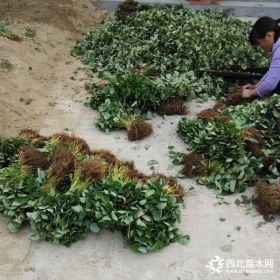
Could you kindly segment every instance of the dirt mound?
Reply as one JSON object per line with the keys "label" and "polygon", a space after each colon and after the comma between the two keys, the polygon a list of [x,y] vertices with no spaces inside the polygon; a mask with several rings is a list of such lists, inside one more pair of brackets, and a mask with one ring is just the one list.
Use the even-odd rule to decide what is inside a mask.
{"label": "dirt mound", "polygon": [[[82,66],[81,62],[70,55],[71,50],[78,40],[89,28],[102,22],[108,15],[94,7],[89,0],[76,1],[72,0],[11,0],[9,1],[0,1],[0,20],[8,20],[8,27],[14,35],[21,37],[21,41],[17,42],[4,37],[0,37],[0,61],[4,60],[9,67],[0,68],[0,133],[6,135],[17,135],[22,128],[31,127],[36,130],[46,127],[46,122],[49,118],[56,119],[55,124],[47,124],[56,126],[61,132],[69,120],[62,112],[65,106],[69,107],[65,100],[76,102],[86,98],[83,79],[85,74],[79,70]],[[24,34],[27,27],[35,31],[35,36],[31,38]],[[7,7],[10,2],[10,9]]]}
{"label": "dirt mound", "polygon": [[97,12],[97,9],[92,5],[91,1],[87,0],[73,1],[75,0],[59,0],[55,1],[41,0],[34,1],[30,0],[10,0],[10,9],[8,6],[8,1],[1,1],[0,8],[1,19],[6,19],[15,23],[22,21],[32,23],[41,23],[47,25],[53,25],[54,27],[69,31],[74,35],[79,35],[86,30],[89,26],[94,25],[102,20],[104,13],[102,12]]}

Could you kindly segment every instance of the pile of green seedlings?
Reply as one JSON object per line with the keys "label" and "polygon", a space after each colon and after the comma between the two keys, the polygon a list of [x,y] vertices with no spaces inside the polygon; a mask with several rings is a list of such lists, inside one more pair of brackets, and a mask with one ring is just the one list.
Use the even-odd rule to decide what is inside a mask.
{"label": "pile of green seedlings", "polygon": [[268,214],[280,212],[280,187],[279,189],[280,176],[280,96],[276,94],[262,100],[255,100],[251,102],[234,106],[227,107],[226,103],[235,102],[232,97],[228,98],[224,104],[220,103],[216,104],[213,109],[208,109],[199,113],[196,119],[191,120],[183,117],[178,124],[178,133],[192,151],[192,152],[184,157],[184,169],[185,175],[189,177],[200,176],[200,182],[210,188],[214,189],[220,194],[227,194],[244,191],[247,186],[256,185],[256,201],[259,211],[264,214]]}
{"label": "pile of green seedlings", "polygon": [[[186,114],[184,104],[193,98],[204,96],[221,96],[226,95],[229,84],[222,79],[198,74],[197,70],[201,68],[228,69],[232,66],[241,64],[240,69],[256,66],[264,66],[268,64],[267,56],[261,51],[253,49],[248,42],[248,35],[251,25],[218,12],[196,11],[179,7],[159,6],[146,8],[141,11],[136,6],[130,5],[121,11],[126,14],[117,20],[110,20],[89,31],[81,41],[73,48],[72,54],[80,58],[87,65],[91,74],[97,74],[105,81],[98,84],[87,83],[87,88],[91,94],[88,103],[92,108],[101,112],[96,124],[102,131],[108,131],[124,128],[128,129],[133,121],[150,117],[152,113],[156,112],[162,115]],[[152,132],[151,128],[142,129],[144,122],[135,125],[135,129],[140,131],[131,140],[143,139]],[[127,15],[130,10],[134,11],[132,15]]]}
{"label": "pile of green seedlings", "polygon": [[65,134],[56,134],[47,138],[30,129],[24,129],[17,138],[0,138],[0,210],[4,215],[8,229],[12,232],[18,231],[24,223],[30,223],[35,233],[30,237],[34,240],[45,240],[70,246],[74,242],[84,238],[88,232],[98,233],[101,229],[119,230],[122,234],[126,243],[133,251],[146,253],[158,251],[171,243],[176,242],[187,244],[190,236],[180,234],[177,227],[183,207],[183,188],[172,179],[160,174],[146,176],[137,171],[131,163],[118,160],[113,154],[105,150],[91,150],[85,141],[79,138]]}

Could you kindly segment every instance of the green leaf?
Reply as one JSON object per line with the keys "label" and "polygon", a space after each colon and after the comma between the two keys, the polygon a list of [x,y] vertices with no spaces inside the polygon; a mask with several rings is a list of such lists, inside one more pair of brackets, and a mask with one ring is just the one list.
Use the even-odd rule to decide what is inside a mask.
{"label": "green leaf", "polygon": [[190,236],[188,235],[183,235],[185,236],[180,236],[177,238],[177,242],[182,245],[187,245],[190,241]]}
{"label": "green leaf", "polygon": [[83,211],[83,207],[80,205],[75,205],[77,206],[72,206],[72,208],[75,212],[79,213]]}
{"label": "green leaf", "polygon": [[90,231],[94,233],[99,233],[100,231],[100,229],[98,225],[96,224],[98,223],[91,223],[90,226]]}
{"label": "green leaf", "polygon": [[222,246],[221,245],[220,249],[225,252],[231,252],[232,250],[232,244],[226,244]]}
{"label": "green leaf", "polygon": [[147,164],[150,166],[152,165],[159,164],[159,162],[155,160],[149,160]]}

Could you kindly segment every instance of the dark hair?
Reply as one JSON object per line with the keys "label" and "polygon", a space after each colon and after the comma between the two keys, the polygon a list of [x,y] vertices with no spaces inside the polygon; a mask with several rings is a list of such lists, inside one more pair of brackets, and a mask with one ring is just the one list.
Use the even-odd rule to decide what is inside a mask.
{"label": "dark hair", "polygon": [[275,31],[273,32],[275,32],[274,42],[276,42],[280,36],[280,19],[276,20],[273,19],[269,17],[262,17],[258,19],[254,25],[251,32],[249,36],[249,40],[252,45],[257,45],[257,39],[264,39],[265,37],[267,32]]}

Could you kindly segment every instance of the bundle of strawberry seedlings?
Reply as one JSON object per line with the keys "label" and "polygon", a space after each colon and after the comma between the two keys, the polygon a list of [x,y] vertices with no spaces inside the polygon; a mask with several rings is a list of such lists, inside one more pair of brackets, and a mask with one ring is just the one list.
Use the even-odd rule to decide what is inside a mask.
{"label": "bundle of strawberry seedlings", "polygon": [[160,174],[146,176],[137,171],[131,163],[118,160],[113,154],[105,150],[91,150],[85,141],[79,138],[65,134],[55,134],[50,137],[43,137],[31,129],[25,129],[15,138],[1,138],[0,154],[2,159],[0,173],[0,211],[4,213],[5,220],[10,231],[15,232],[19,230],[24,223],[30,223],[35,233],[30,237],[34,240],[44,240],[63,244],[67,246],[78,240],[85,238],[88,232],[98,233],[101,229],[117,230],[121,231],[128,246],[135,251],[144,253],[157,251],[175,241],[185,245],[189,240],[189,236],[180,234],[177,227],[183,207],[183,188],[172,179]]}
{"label": "bundle of strawberry seedlings", "polygon": [[226,194],[244,191],[247,186],[256,186],[255,202],[259,211],[264,214],[268,214],[280,212],[280,190],[279,186],[280,178],[280,142],[279,125],[280,99],[279,95],[274,95],[261,100],[257,100],[244,104],[228,107],[224,104],[219,103],[212,109],[208,109],[199,113],[197,119],[191,120],[183,117],[178,124],[178,133],[192,151],[192,152],[185,156],[185,165],[184,170],[187,177],[200,176],[200,181],[208,187],[213,188],[220,194]]}
{"label": "bundle of strawberry seedlings", "polygon": [[[87,87],[91,94],[88,103],[92,108],[100,112],[100,116],[97,121],[97,127],[108,132],[112,130],[124,128],[129,130],[131,122],[135,120],[146,119],[156,112],[162,115],[186,114],[184,104],[192,98],[204,96],[222,96],[227,94],[229,83],[220,78],[216,78],[205,75],[201,76],[195,71],[201,68],[226,69],[234,65],[238,65],[242,60],[242,68],[267,65],[268,60],[264,53],[257,51],[251,47],[247,40],[250,24],[241,21],[216,12],[187,10],[181,7],[159,6],[140,9],[140,7],[132,1],[128,1],[118,10],[117,19],[108,21],[89,31],[81,41],[73,48],[72,54],[80,58],[88,66],[92,73],[96,74],[107,82],[97,85],[91,85],[90,80]],[[152,133],[152,128],[143,130],[142,126],[150,126],[138,121],[134,126],[139,133],[129,140],[135,140],[143,138]]]}

